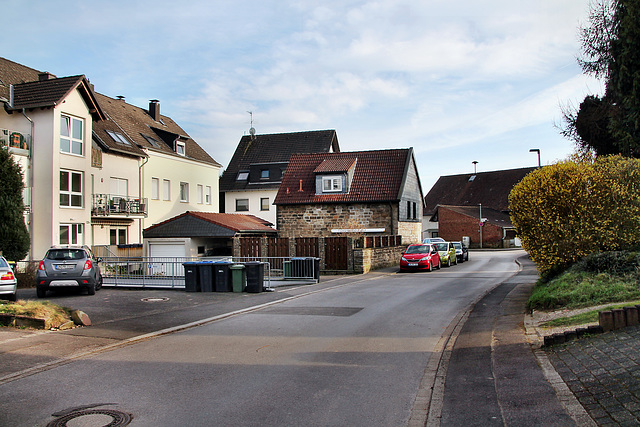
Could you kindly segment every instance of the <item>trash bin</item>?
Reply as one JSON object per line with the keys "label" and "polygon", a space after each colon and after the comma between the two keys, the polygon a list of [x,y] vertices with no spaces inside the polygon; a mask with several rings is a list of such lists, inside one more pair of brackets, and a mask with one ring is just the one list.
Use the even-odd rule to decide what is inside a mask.
{"label": "trash bin", "polygon": [[185,292],[197,292],[200,290],[199,281],[199,266],[197,262],[187,262],[183,263],[185,274]]}
{"label": "trash bin", "polygon": [[264,263],[260,262],[255,261],[251,262],[245,262],[246,280],[246,292],[254,293],[258,293],[263,291],[264,281]]}
{"label": "trash bin", "polygon": [[233,264],[230,262],[221,261],[213,263],[214,271],[214,282],[215,292],[228,292],[232,290],[231,287],[230,266]]}
{"label": "trash bin", "polygon": [[244,291],[246,285],[246,281],[245,266],[242,264],[235,264],[230,266],[231,273],[232,279],[232,286],[233,292],[239,293]]}
{"label": "trash bin", "polygon": [[292,278],[292,272],[291,261],[284,261],[283,264],[283,277],[286,279]]}
{"label": "trash bin", "polygon": [[200,289],[201,292],[213,292],[214,288],[213,262],[209,261],[197,263],[199,273],[198,273]]}

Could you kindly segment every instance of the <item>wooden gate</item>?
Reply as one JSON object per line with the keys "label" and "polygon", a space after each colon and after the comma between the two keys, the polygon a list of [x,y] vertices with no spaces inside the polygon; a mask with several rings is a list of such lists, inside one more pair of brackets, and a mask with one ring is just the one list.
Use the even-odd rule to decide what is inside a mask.
{"label": "wooden gate", "polygon": [[311,237],[307,238],[296,238],[296,257],[312,257],[319,258],[319,239],[315,237]]}
{"label": "wooden gate", "polygon": [[240,256],[244,258],[245,257],[261,257],[261,238],[257,237],[244,237],[239,239],[240,243]]}
{"label": "wooden gate", "polygon": [[285,237],[280,238],[276,237],[270,237],[266,239],[267,243],[267,255],[270,259],[271,264],[271,268],[278,269],[283,269],[283,258],[289,258],[289,239]]}
{"label": "wooden gate", "polygon": [[348,237],[324,237],[325,257],[325,269],[330,270],[347,270],[348,266]]}

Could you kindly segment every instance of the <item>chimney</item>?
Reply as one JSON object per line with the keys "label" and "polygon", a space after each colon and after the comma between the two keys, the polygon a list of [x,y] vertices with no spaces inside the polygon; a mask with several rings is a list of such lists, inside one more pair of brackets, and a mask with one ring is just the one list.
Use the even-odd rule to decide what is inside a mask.
{"label": "chimney", "polygon": [[121,95],[116,96],[117,99],[121,101],[124,101],[125,100],[125,96]]}
{"label": "chimney", "polygon": [[160,120],[160,109],[159,100],[155,99],[151,99],[149,103],[149,114],[155,122]]}
{"label": "chimney", "polygon": [[53,75],[48,72],[43,72],[38,74],[38,81],[43,82],[41,81],[46,81],[53,77]]}

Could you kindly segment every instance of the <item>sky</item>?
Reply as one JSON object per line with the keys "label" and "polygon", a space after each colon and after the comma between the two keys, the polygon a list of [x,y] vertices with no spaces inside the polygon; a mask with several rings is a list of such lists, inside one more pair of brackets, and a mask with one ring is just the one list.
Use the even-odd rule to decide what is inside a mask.
{"label": "sky", "polygon": [[370,1],[348,0],[233,0],[137,1],[0,0],[0,8],[6,22],[23,23],[6,27],[0,39],[0,56],[59,77],[84,74],[101,94],[113,97],[123,95],[128,103],[147,109],[150,99],[160,99],[161,114],[171,117],[223,167],[227,166],[241,137],[248,134],[252,124],[258,134],[336,129],[341,152],[413,147],[424,195],[441,176],[537,166],[537,154],[528,150],[539,148],[542,166],[564,159],[574,151],[574,144],[560,135],[558,127],[562,122],[562,107],[578,105],[586,95],[604,92],[602,83],[583,74],[576,61],[579,50],[578,28],[587,23],[589,0],[388,0]]}

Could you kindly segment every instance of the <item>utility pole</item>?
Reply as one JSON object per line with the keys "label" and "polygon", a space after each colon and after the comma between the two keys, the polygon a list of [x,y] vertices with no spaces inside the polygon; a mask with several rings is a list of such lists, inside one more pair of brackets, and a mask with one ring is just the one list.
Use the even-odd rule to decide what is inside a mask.
{"label": "utility pole", "polygon": [[483,229],[482,211],[481,202],[479,205],[479,224],[480,244],[480,249],[482,249],[483,245],[483,234],[482,227]]}

